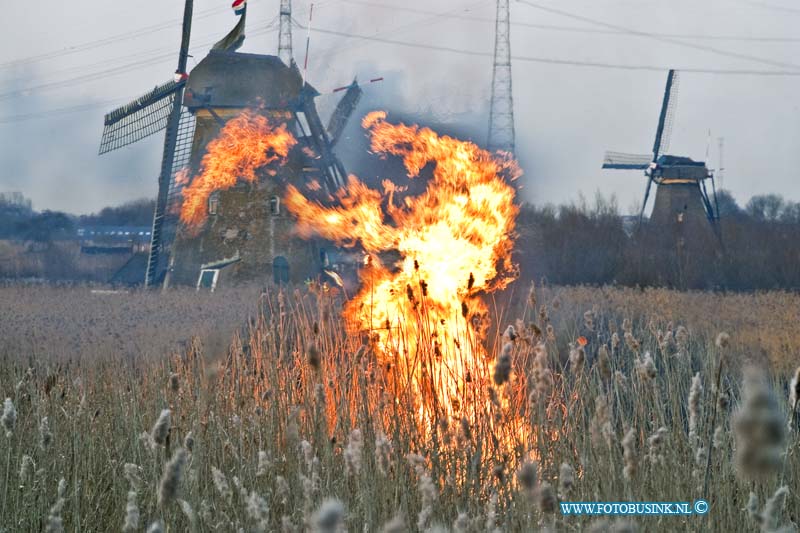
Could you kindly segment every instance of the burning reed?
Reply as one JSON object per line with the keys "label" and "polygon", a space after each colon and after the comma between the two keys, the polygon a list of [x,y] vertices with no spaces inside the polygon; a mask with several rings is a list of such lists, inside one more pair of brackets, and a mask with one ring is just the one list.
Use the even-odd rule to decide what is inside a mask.
{"label": "burning reed", "polygon": [[[3,396],[4,466],[0,527],[14,524],[17,530],[141,530],[155,523],[161,530],[330,531],[481,530],[488,524],[502,531],[577,531],[603,527],[627,531],[740,530],[743,523],[766,530],[789,526],[791,518],[799,515],[796,480],[800,477],[796,426],[789,430],[793,372],[745,379],[740,388],[739,365],[725,366],[716,424],[723,444],[729,431],[736,438],[714,451],[709,486],[711,509],[707,522],[695,517],[640,518],[620,524],[560,515],[559,502],[637,499],[680,501],[697,495],[697,478],[690,475],[698,444],[706,447],[716,386],[704,379],[717,369],[708,356],[717,335],[681,334],[680,345],[663,332],[677,331],[678,323],[600,302],[590,316],[549,289],[539,287],[535,298],[550,311],[525,314],[524,305],[504,307],[473,353],[483,353],[484,375],[464,377],[459,417],[433,402],[426,411],[422,399],[393,375],[403,363],[425,391],[435,391],[438,376],[424,373],[436,356],[436,344],[420,344],[418,361],[378,356],[379,339],[353,335],[337,317],[344,305],[335,291],[314,285],[305,290],[267,291],[254,318],[236,332],[228,348],[205,355],[201,342],[191,342],[163,359],[96,358],[90,366],[44,358],[32,363],[9,359],[0,369]],[[569,353],[579,335],[586,336],[581,373],[573,373]],[[507,355],[510,365],[495,382],[496,359],[488,354]],[[611,340],[618,327],[637,343]],[[743,511],[752,491],[755,503]]]}

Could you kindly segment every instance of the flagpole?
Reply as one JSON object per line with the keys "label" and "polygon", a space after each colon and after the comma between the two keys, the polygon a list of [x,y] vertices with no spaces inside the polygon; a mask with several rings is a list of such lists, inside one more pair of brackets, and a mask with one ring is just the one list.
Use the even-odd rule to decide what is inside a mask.
{"label": "flagpole", "polygon": [[305,53],[303,73],[302,79],[303,81],[303,86],[305,86],[307,78],[307,72],[308,62],[310,43],[310,37],[313,18],[313,11],[314,5],[312,2],[310,6],[309,17],[309,21],[307,29],[307,35]]}

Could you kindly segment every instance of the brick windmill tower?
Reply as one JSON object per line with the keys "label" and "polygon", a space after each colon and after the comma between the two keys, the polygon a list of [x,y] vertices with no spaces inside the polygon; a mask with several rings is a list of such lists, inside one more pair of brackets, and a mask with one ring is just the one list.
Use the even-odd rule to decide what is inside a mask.
{"label": "brick windmill tower", "polygon": [[[151,245],[144,282],[148,286],[175,284],[211,287],[224,283],[252,281],[296,282],[319,274],[326,262],[325,244],[304,241],[293,237],[293,218],[279,205],[286,184],[318,182],[321,194],[329,194],[343,185],[347,173],[332,149],[362,93],[356,82],[349,86],[326,127],[317,112],[314,99],[320,94],[304,79],[292,58],[284,25],[291,22],[291,2],[282,1],[280,51],[285,60],[277,56],[236,52],[245,39],[246,0],[235,0],[233,7],[240,21],[190,72],[186,72],[192,13],[192,0],[186,0],[181,45],[175,79],[159,86],[142,97],[106,115],[100,154],[125,146],[161,130],[166,129]],[[207,217],[198,231],[187,232],[178,216],[184,189],[198,173],[209,143],[218,136],[227,123],[247,109],[260,114],[274,124],[284,125],[298,141],[280,168],[264,174],[254,183],[237,182],[234,186],[208,195]]]}

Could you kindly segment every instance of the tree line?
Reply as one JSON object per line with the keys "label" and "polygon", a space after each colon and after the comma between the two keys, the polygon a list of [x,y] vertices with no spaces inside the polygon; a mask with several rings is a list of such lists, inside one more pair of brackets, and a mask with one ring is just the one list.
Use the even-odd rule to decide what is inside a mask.
{"label": "tree line", "polygon": [[18,193],[0,193],[0,239],[27,242],[45,243],[64,240],[74,239],[79,226],[151,226],[155,202],[150,199],[141,199],[130,201],[119,206],[105,207],[96,213],[85,215],[74,215],[59,211],[49,210],[37,211],[33,209],[31,201]]}
{"label": "tree line", "polygon": [[[658,228],[648,228],[646,220],[640,227],[637,220],[621,215],[615,199],[597,194],[590,202],[583,198],[570,204],[538,206],[523,204],[518,217],[515,256],[522,280],[536,280],[561,285],[594,285],[659,286],[681,289],[722,290],[800,289],[800,203],[789,201],[776,194],[755,196],[740,207],[730,193],[724,190],[717,193],[721,247],[697,237],[682,243],[668,236],[659,236]],[[151,224],[154,200],[140,199],[118,206],[105,208],[94,214],[77,216],[57,211],[35,211],[29,201],[19,195],[0,194],[0,241],[15,242],[25,248],[27,243],[38,243],[38,250],[53,248],[52,243],[75,239],[77,226],[147,226]],[[2,256],[8,259],[9,249]]]}
{"label": "tree line", "polygon": [[661,286],[681,289],[724,290],[800,289],[800,203],[788,201],[775,194],[755,196],[742,208],[728,191],[718,191],[720,245],[701,236],[679,239],[659,233],[659,228],[649,227],[646,218],[640,226],[637,220],[621,216],[615,200],[598,194],[591,203],[584,199],[567,205],[538,207],[528,204],[522,205],[517,227],[516,259],[523,279],[545,280],[551,284],[568,285],[586,284],[593,285]]}

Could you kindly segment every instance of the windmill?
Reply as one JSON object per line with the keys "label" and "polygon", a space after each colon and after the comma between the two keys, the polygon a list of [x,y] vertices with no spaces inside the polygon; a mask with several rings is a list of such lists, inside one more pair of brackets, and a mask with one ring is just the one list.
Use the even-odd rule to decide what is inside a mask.
{"label": "windmill", "polygon": [[[157,199],[144,285],[192,284],[206,272],[213,271],[213,286],[224,269],[224,277],[258,277],[271,269],[276,272],[275,279],[285,280],[283,273],[292,261],[302,267],[292,271],[292,279],[311,275],[319,251],[308,249],[309,244],[293,237],[293,220],[279,206],[283,187],[288,183],[319,183],[322,194],[331,194],[345,184],[346,172],[333,149],[361,95],[361,89],[355,81],[349,86],[326,128],[317,112],[314,99],[320,95],[303,77],[295,62],[289,57],[284,62],[278,56],[237,52],[245,38],[246,0],[235,0],[232,7],[240,19],[235,27],[187,74],[186,69],[193,0],[186,0],[179,63],[175,78],[134,101],[106,114],[100,154],[131,144],[166,128]],[[213,214],[210,203],[208,221],[199,236],[189,236],[182,232],[179,214],[184,189],[196,174],[208,143],[215,138],[228,121],[248,109],[254,110],[276,123],[285,123],[298,139],[297,147],[272,181],[266,178],[256,187],[239,186],[213,195]],[[287,53],[285,39],[281,39],[280,53]],[[290,3],[282,2],[281,15]]]}
{"label": "windmill", "polygon": [[[675,111],[676,94],[678,85],[678,72],[671,69],[668,75],[653,147],[652,155],[639,155],[614,152],[606,152],[602,169],[642,169],[647,179],[647,183],[639,219],[641,225],[652,185],[656,185],[656,196],[653,210],[649,219],[649,226],[656,228],[683,229],[682,234],[695,231],[705,231],[699,227],[711,228],[719,238],[718,217],[715,209],[716,197],[713,172],[708,169],[705,162],[695,161],[687,157],[664,154],[668,147]],[[713,203],[708,193],[705,181],[711,179]]]}

